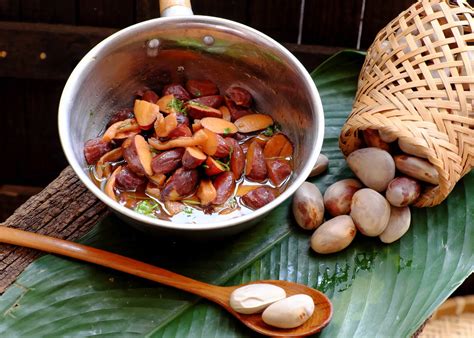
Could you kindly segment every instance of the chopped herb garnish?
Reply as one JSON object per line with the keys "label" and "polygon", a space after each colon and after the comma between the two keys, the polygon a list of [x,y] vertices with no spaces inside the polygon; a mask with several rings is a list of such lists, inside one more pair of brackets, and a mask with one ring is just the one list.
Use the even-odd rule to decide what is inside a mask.
{"label": "chopped herb garnish", "polygon": [[210,168],[209,167],[208,165],[204,164],[202,164],[202,167],[206,169]]}
{"label": "chopped herb garnish", "polygon": [[175,110],[175,111],[186,115],[186,109],[184,106],[184,102],[176,98],[174,98],[168,103],[167,108],[169,108]]}
{"label": "chopped herb garnish", "polygon": [[215,159],[216,162],[224,167],[225,171],[230,171],[230,161],[229,161],[226,163],[223,162],[219,160]]}
{"label": "chopped herb garnish", "polygon": [[273,130],[273,126],[270,126],[266,128],[265,131],[261,132],[264,134],[262,135],[269,136],[267,137],[273,136],[274,131]]}
{"label": "chopped herb garnish", "polygon": [[89,116],[93,116],[94,113],[91,109],[89,112]]}
{"label": "chopped herb garnish", "polygon": [[187,206],[185,206],[184,211],[185,214],[190,215],[193,213],[193,209],[191,207]]}
{"label": "chopped herb garnish", "polygon": [[266,128],[265,131],[262,132],[262,134],[269,137],[274,135],[276,133],[280,131],[281,131],[281,127],[276,121],[273,125]]}
{"label": "chopped herb garnish", "polygon": [[201,92],[198,90],[196,91],[195,91],[193,95],[196,96],[201,96]]}
{"label": "chopped herb garnish", "polygon": [[143,200],[136,204],[136,205],[134,210],[140,214],[146,215],[147,216],[156,218],[156,215],[154,214],[154,210],[160,206],[155,202],[150,200]]}
{"label": "chopped herb garnish", "polygon": [[230,128],[224,128],[224,134],[225,136],[229,134],[230,134],[231,131]]}

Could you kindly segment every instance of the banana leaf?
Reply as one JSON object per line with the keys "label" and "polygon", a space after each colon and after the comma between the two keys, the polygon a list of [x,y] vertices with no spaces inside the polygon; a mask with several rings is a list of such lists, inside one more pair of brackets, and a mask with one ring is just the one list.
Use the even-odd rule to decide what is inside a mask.
{"label": "banana leaf", "polygon": [[[413,334],[431,314],[474,270],[474,177],[472,173],[460,181],[447,200],[436,208],[412,209],[412,224],[408,233],[400,240],[390,245],[383,244],[376,238],[357,236],[355,242],[343,252],[331,255],[317,255],[309,249],[309,233],[297,228],[291,214],[291,201],[286,202],[270,214],[257,226],[239,235],[215,242],[202,243],[173,242],[148,238],[111,215],[99,223],[81,242],[142,260],[209,283],[232,285],[260,279],[284,279],[309,285],[326,293],[334,304],[333,320],[319,336],[407,336]],[[46,255],[32,263],[0,298],[0,337],[81,336],[91,335],[169,337],[246,337],[255,335],[217,306],[186,293],[106,269],[61,257]],[[352,176],[339,150],[337,140],[340,129],[350,111],[357,84],[357,79],[364,57],[361,53],[346,51],[331,58],[312,73],[324,104],[326,128],[323,150],[330,158],[330,168],[325,175],[311,180],[322,190],[337,180]]]}

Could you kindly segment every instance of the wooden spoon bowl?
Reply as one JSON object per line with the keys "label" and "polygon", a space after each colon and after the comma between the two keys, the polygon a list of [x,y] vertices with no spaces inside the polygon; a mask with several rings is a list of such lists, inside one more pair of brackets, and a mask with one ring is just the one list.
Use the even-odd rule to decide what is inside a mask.
{"label": "wooden spoon bowl", "polygon": [[253,314],[240,314],[234,311],[229,305],[230,294],[236,289],[242,287],[243,285],[224,287],[226,291],[222,298],[223,303],[217,302],[221,305],[248,327],[257,332],[268,336],[279,337],[300,337],[314,334],[320,331],[329,324],[331,319],[333,310],[331,302],[322,292],[301,284],[280,280],[259,280],[247,284],[254,284],[261,283],[272,284],[283,288],[286,292],[287,296],[291,296],[297,294],[306,294],[313,298],[315,306],[315,310],[312,316],[302,325],[292,329],[282,329],[276,328],[265,323],[262,319],[261,313]]}
{"label": "wooden spoon bowl", "polygon": [[220,305],[251,329],[259,333],[270,336],[285,337],[306,336],[318,332],[327,326],[332,316],[332,305],[329,299],[321,292],[304,285],[287,281],[271,280],[256,281],[246,284],[266,283],[275,285],[284,289],[287,295],[304,294],[311,296],[314,300],[315,308],[313,315],[301,326],[291,329],[281,329],[270,326],[263,322],[261,314],[239,314],[231,308],[229,302],[231,293],[242,285],[226,287],[211,285],[177,274],[161,268],[113,253],[68,241],[16,229],[0,226],[0,242],[26,247],[61,255],[92,263],[141,277],[183,290],[203,297]]}

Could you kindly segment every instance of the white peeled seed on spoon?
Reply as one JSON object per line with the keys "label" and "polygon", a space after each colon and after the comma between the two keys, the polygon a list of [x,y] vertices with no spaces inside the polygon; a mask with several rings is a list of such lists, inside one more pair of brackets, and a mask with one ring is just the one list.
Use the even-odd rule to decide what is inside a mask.
{"label": "white peeled seed on spoon", "polygon": [[252,284],[241,287],[233,291],[230,296],[230,305],[234,311],[243,314],[251,314],[258,313],[262,311],[271,304],[285,298],[286,294],[285,290],[277,286],[270,284]]}
{"label": "white peeled seed on spoon", "polygon": [[309,296],[304,294],[297,294],[274,303],[267,307],[263,313],[262,318],[265,323],[272,326],[286,329],[298,327],[308,320],[312,316],[315,307],[313,299]]}

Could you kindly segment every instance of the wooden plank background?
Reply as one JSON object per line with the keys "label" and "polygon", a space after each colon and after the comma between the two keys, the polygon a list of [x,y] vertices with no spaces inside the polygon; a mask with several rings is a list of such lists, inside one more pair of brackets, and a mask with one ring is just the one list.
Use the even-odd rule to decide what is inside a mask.
{"label": "wooden plank background", "polygon": [[[3,158],[8,160],[8,164],[0,166],[0,184],[44,186],[54,178],[67,165],[58,140],[56,117],[60,94],[69,73],[84,54],[95,44],[116,30],[141,21],[159,16],[158,0],[0,0],[0,100],[2,107],[2,130],[9,146],[3,148]],[[378,30],[414,1],[412,0],[384,0],[382,6],[379,0],[192,0],[194,13],[222,17],[249,25],[267,34],[286,45],[310,70],[331,54],[342,48],[367,48]],[[40,58],[40,53],[45,53],[46,59]]]}

